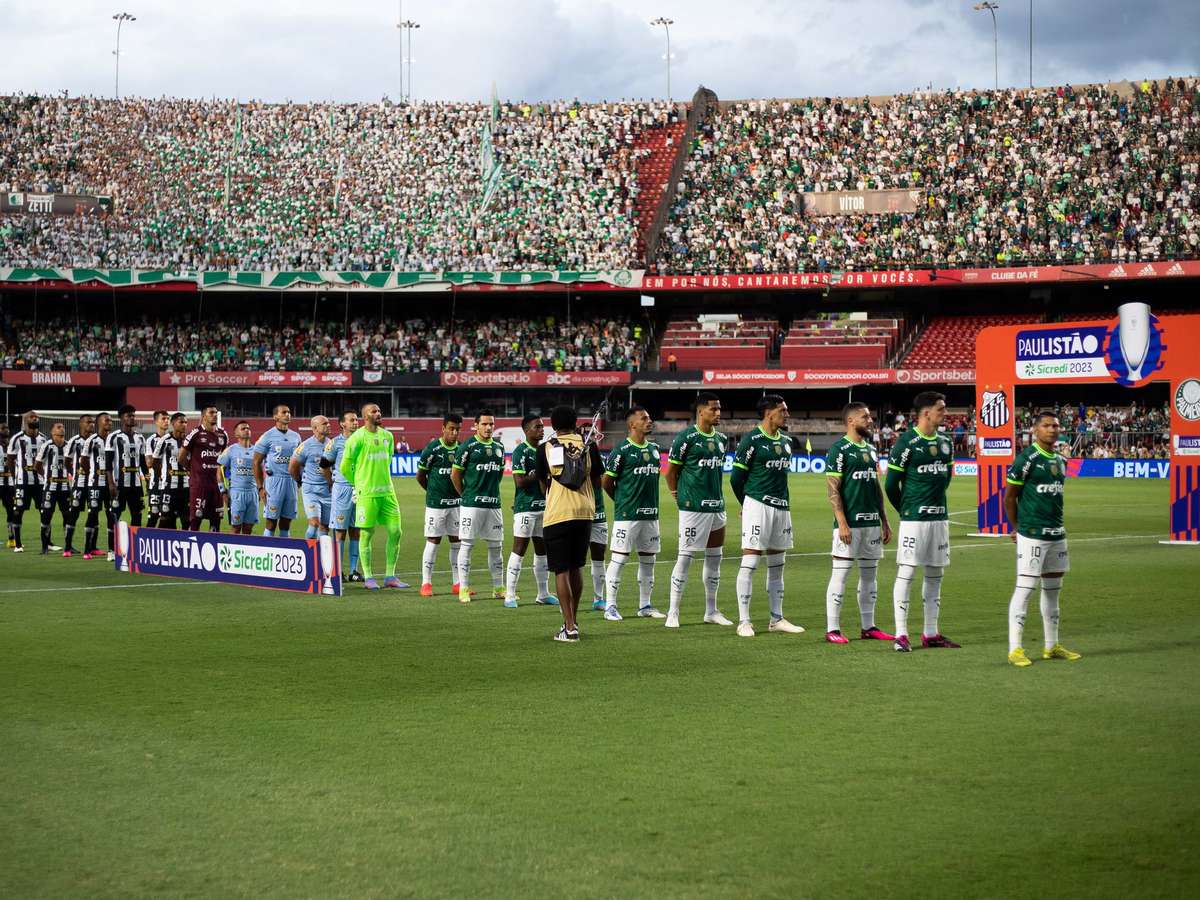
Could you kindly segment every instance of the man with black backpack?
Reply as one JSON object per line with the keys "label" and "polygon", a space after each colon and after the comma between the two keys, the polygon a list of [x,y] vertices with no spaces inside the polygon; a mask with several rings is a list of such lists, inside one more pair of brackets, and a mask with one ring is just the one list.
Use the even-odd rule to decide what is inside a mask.
{"label": "man with black backpack", "polygon": [[601,438],[593,429],[586,442],[579,432],[574,408],[565,405],[555,407],[551,413],[551,424],[556,436],[537,447],[536,470],[546,496],[543,531],[549,569],[555,573],[558,597],[563,617],[563,625],[553,639],[563,642],[575,642],[580,640],[576,616],[582,589],[582,569],[587,559],[593,518],[600,489],[602,462],[596,442]]}

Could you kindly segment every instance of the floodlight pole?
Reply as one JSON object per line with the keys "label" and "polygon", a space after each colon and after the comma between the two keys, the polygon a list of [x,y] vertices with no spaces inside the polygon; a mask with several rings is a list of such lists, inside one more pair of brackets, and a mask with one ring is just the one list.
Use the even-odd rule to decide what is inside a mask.
{"label": "floodlight pole", "polygon": [[670,38],[669,27],[674,24],[674,20],[669,18],[660,16],[649,23],[653,26],[661,25],[664,29],[666,37],[666,64],[667,96],[669,104],[672,100],[671,91],[671,61]]}
{"label": "floodlight pole", "polygon": [[996,16],[996,11],[999,7],[998,4],[991,2],[982,2],[975,4],[973,8],[978,11],[988,10],[991,14],[993,25],[994,47],[994,78],[995,90],[998,91],[998,36]]}
{"label": "floodlight pole", "polygon": [[136,17],[125,12],[112,15],[113,20],[117,21],[116,44],[113,53],[115,60],[114,93],[114,98],[119,100],[119,73],[120,39],[121,27],[125,21],[136,21]]}

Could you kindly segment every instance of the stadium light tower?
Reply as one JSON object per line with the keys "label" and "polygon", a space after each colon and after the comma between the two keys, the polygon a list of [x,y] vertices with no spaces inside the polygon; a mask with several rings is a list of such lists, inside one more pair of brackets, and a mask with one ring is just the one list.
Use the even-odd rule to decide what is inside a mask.
{"label": "stadium light tower", "polygon": [[400,44],[399,51],[400,84],[399,97],[399,102],[403,103],[405,98],[404,57],[404,33],[403,0],[398,0],[398,15],[396,27],[398,31]]}
{"label": "stadium light tower", "polygon": [[998,90],[998,36],[996,16],[996,12],[999,8],[998,4],[991,2],[981,2],[975,4],[973,8],[977,11],[988,10],[991,14],[993,25],[994,47],[994,74],[995,90]]}
{"label": "stadium light tower", "polygon": [[669,18],[660,16],[649,23],[653,26],[663,25],[666,36],[666,54],[664,58],[666,62],[667,90],[668,102],[672,101],[671,92],[671,60],[672,56],[670,48],[670,38],[669,27],[674,24],[674,20]]}
{"label": "stadium light tower", "polygon": [[420,24],[412,20],[405,20],[401,22],[399,27],[407,31],[407,59],[408,71],[407,75],[408,91],[408,102],[412,103],[412,65],[413,61],[412,52],[412,34],[414,30],[420,28]]}
{"label": "stadium light tower", "polygon": [[126,21],[136,21],[136,17],[125,12],[112,15],[113,20],[117,21],[116,46],[114,51],[115,63],[114,98],[119,100],[119,70],[120,40],[121,26]]}

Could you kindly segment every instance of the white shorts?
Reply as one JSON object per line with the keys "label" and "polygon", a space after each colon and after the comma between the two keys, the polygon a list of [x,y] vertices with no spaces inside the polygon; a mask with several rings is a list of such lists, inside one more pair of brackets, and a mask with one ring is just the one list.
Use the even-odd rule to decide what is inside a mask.
{"label": "white shorts", "polygon": [[883,548],[881,526],[876,526],[851,528],[851,540],[849,544],[845,544],[840,541],[837,528],[832,529],[832,541],[831,556],[859,560],[878,560],[883,558]]}
{"label": "white shorts", "polygon": [[432,508],[426,507],[424,511],[424,538],[449,536],[457,537],[459,533],[459,506],[443,508]]}
{"label": "white shorts", "polygon": [[504,535],[502,511],[498,508],[489,508],[467,507],[459,508],[459,535],[461,540],[503,541]]}
{"label": "white shorts", "polygon": [[711,532],[726,527],[727,517],[725,512],[705,512],[680,510],[678,525],[680,553],[706,549]]}
{"label": "white shorts", "polygon": [[1017,575],[1040,577],[1045,570],[1054,573],[1064,573],[1069,571],[1069,558],[1066,537],[1056,540],[1044,540],[1031,538],[1018,534],[1016,538],[1017,556]]}
{"label": "white shorts", "polygon": [[762,552],[791,549],[794,545],[793,527],[789,509],[776,508],[748,496],[744,500],[742,510],[741,541],[743,550],[757,550]]}
{"label": "white shorts", "polygon": [[655,554],[660,553],[660,532],[659,519],[649,520],[628,520],[615,522],[613,527],[611,550],[615,553],[630,554],[634,553]]}
{"label": "white shorts", "polygon": [[589,543],[607,546],[608,540],[608,525],[606,521],[600,522],[593,521],[590,534]]}
{"label": "white shorts", "polygon": [[543,537],[543,523],[544,511],[528,511],[514,514],[513,523],[513,538],[520,538]]}
{"label": "white shorts", "polygon": [[937,521],[902,521],[899,524],[897,535],[897,564],[901,565],[945,567],[949,565],[949,522],[945,520]]}

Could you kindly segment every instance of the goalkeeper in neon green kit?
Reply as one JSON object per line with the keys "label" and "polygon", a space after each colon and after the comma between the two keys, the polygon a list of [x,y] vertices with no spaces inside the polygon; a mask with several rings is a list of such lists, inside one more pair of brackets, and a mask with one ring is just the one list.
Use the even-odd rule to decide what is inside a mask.
{"label": "goalkeeper in neon green kit", "polygon": [[384,587],[395,588],[410,587],[394,574],[402,536],[401,515],[393,487],[390,466],[395,444],[392,434],[381,426],[382,415],[379,405],[372,403],[364,406],[361,411],[364,424],[345,441],[340,471],[352,486],[355,503],[355,527],[362,529],[361,562],[365,579],[364,586],[369,590],[378,590],[380,586],[373,576],[373,539],[376,526],[386,527],[387,537]]}

